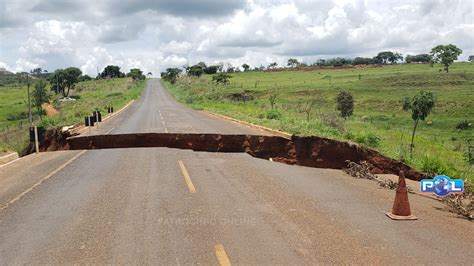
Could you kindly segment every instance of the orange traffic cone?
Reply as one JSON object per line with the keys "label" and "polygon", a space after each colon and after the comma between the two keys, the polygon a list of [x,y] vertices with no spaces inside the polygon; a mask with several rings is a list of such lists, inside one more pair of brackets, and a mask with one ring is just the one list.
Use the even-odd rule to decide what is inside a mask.
{"label": "orange traffic cone", "polygon": [[398,186],[396,191],[395,198],[393,206],[391,213],[385,213],[388,217],[394,220],[417,220],[417,217],[411,215],[411,213],[408,196],[408,191],[406,185],[404,172],[400,170],[399,177]]}

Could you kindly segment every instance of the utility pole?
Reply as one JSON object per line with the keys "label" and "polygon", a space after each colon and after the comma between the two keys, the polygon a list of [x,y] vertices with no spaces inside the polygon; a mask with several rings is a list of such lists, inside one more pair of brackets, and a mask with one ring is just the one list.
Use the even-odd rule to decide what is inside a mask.
{"label": "utility pole", "polygon": [[29,126],[32,127],[32,122],[33,124],[32,117],[31,106],[30,91],[30,87],[29,76],[27,72],[27,85],[28,101],[28,105],[29,121]]}
{"label": "utility pole", "polygon": [[59,88],[58,78],[58,74],[56,74],[56,84],[57,82],[56,87],[56,93],[59,94],[60,93]]}

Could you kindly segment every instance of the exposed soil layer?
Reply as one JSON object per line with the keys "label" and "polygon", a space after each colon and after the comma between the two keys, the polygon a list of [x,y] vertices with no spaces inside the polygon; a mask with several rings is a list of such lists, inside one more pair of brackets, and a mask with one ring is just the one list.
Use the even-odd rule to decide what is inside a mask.
{"label": "exposed soil layer", "polygon": [[57,109],[55,109],[53,105],[49,103],[43,103],[42,106],[43,110],[45,110],[47,116],[50,117],[51,117],[59,113]]}
{"label": "exposed soil layer", "polygon": [[273,161],[311,167],[341,169],[346,167],[346,160],[357,162],[366,161],[374,166],[369,170],[375,174],[397,174],[401,171],[405,172],[407,178],[419,181],[427,175],[413,169],[402,162],[389,158],[372,149],[363,147],[356,144],[319,137],[302,137],[294,136],[290,139],[274,136],[242,135],[202,134],[147,133],[133,134],[103,135],[70,137],[65,141],[55,141],[54,147],[50,147],[45,150],[64,149],[78,150],[87,149],[100,149],[146,147],[163,147],[185,149],[210,152],[244,152],[258,158],[267,159],[272,158]]}
{"label": "exposed soil layer", "polygon": [[[67,138],[68,138],[74,135],[69,131],[62,131],[61,128],[54,128],[46,131],[42,140],[40,140],[39,151],[42,152],[47,151],[66,150],[68,149]],[[33,141],[21,152],[20,156],[25,156],[35,152],[35,145]]]}

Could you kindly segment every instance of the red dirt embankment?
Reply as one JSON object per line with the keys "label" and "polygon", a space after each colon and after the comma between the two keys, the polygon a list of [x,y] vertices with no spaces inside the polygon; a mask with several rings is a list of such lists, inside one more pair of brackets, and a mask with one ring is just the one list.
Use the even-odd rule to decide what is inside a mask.
{"label": "red dirt embankment", "polygon": [[346,160],[357,162],[366,161],[374,166],[370,169],[372,173],[397,174],[404,170],[408,179],[420,180],[426,176],[422,173],[418,172],[402,162],[387,157],[372,149],[363,147],[356,144],[319,137],[302,137],[294,136],[290,139],[274,136],[240,135],[205,134],[144,133],[138,134],[102,135],[79,137],[72,137],[68,139],[66,149],[76,150],[81,149],[98,149],[144,147],[162,147],[186,149],[197,151],[218,152],[244,152],[258,158],[267,159],[272,158],[273,161],[311,167],[341,169],[346,167]]}
{"label": "red dirt embankment", "polygon": [[[62,131],[61,128],[54,128],[46,131],[42,140],[40,140],[39,151],[42,152],[47,151],[66,150],[68,149],[67,138],[74,136],[68,131]],[[35,143],[29,143],[27,147],[21,151],[20,156],[25,156],[35,152]]]}
{"label": "red dirt embankment", "polygon": [[[341,169],[346,167],[346,160],[358,163],[364,160],[374,166],[369,170],[375,174],[397,174],[401,171],[405,172],[407,178],[419,181],[427,175],[413,169],[400,161],[394,160],[381,154],[375,150],[352,143],[317,137],[302,137],[294,136],[290,139],[276,136],[241,135],[205,134],[148,133],[82,136],[72,136],[68,131],[62,132],[59,128],[47,131],[40,147],[40,151],[69,150],[99,149],[150,147],[163,147],[194,150],[195,151],[218,152],[245,152],[254,157],[265,159],[270,159],[274,161],[289,164],[320,168],[326,168]],[[23,155],[34,152],[34,145],[30,145],[24,152]]]}

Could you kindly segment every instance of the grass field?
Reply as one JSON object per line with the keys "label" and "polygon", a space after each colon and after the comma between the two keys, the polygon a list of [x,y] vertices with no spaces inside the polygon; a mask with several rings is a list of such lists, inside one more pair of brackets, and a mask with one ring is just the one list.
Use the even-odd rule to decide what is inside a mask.
{"label": "grass field", "polygon": [[[76,101],[66,102],[60,102],[57,95],[52,96],[51,103],[58,111],[57,115],[49,117],[44,117],[41,121],[34,108],[33,108],[35,124],[47,127],[70,125],[84,122],[84,117],[91,114],[96,109],[100,110],[102,114],[106,114],[108,104],[112,105],[116,111],[131,100],[138,98],[144,87],[145,81],[139,81],[135,83],[130,79],[126,78],[116,79],[81,82],[76,85],[76,89],[71,92],[70,96],[76,98]],[[0,150],[14,150],[19,151],[23,149],[28,140],[28,109],[27,90],[26,85],[20,86],[16,84],[0,87]],[[29,90],[33,90],[33,83]]]}
{"label": "grass field", "polygon": [[[456,63],[450,67],[450,73],[440,72],[441,66],[434,66],[415,64],[408,64],[358,69],[326,69],[271,72],[248,72],[234,73],[229,85],[216,85],[211,80],[211,76],[206,75],[199,78],[181,77],[175,85],[162,81],[165,85],[178,100],[197,109],[205,109],[254,123],[301,135],[315,135],[345,140],[349,140],[373,147],[392,158],[401,159],[418,169],[429,172],[474,180],[474,168],[467,162],[468,139],[474,147],[474,126],[464,130],[456,129],[456,125],[463,120],[474,123],[474,63]],[[410,113],[402,110],[400,102],[401,97],[414,95],[420,90],[428,90],[433,92],[437,99],[435,109],[418,128],[415,140],[415,150],[411,157],[408,152],[413,124]],[[334,118],[336,95],[340,89],[351,91],[355,100],[354,116],[346,120]],[[282,115],[273,119],[268,119],[270,105],[269,96],[277,93],[276,110]],[[315,100],[317,105],[311,110],[309,122],[303,110],[307,100]],[[250,97],[243,102],[241,96]]]}

